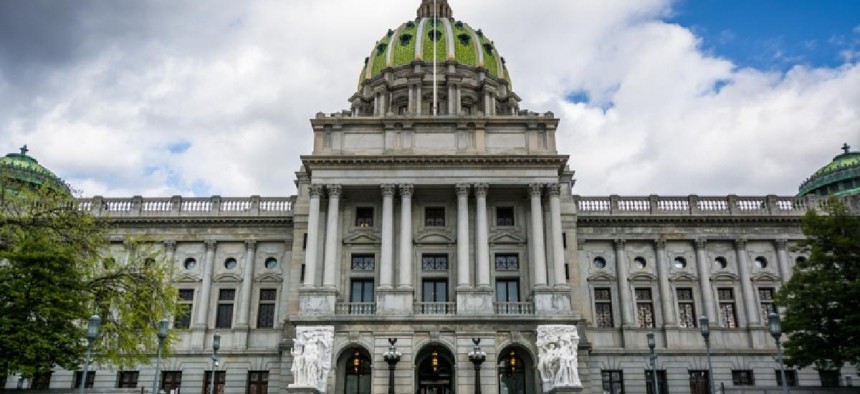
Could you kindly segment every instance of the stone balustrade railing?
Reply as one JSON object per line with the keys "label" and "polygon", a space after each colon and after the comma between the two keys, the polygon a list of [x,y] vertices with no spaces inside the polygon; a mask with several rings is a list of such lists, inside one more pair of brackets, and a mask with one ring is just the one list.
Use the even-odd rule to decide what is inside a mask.
{"label": "stone balustrade railing", "polygon": [[78,200],[79,209],[90,212],[97,216],[124,217],[170,217],[174,216],[187,217],[230,216],[261,217],[286,216],[292,216],[295,196],[270,198],[257,196],[242,198],[227,198],[216,196],[205,198],[189,198],[178,196],[167,198],[146,198],[139,196],[128,198],[106,198],[99,196],[91,198]]}
{"label": "stone balustrade railing", "polygon": [[596,197],[573,196],[579,216],[686,216],[710,215],[715,216],[727,215],[734,216],[802,216],[808,208],[818,208],[827,201],[823,198],[810,196],[800,198],[796,197],[782,197],[773,195],[753,197],[731,195],[723,197],[716,197],[692,195],[685,197],[665,197],[653,195],[642,197],[633,197],[612,195]]}

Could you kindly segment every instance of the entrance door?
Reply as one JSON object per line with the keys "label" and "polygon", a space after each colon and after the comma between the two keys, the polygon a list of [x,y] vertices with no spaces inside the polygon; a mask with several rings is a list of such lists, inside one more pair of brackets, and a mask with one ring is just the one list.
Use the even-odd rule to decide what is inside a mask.
{"label": "entrance door", "polygon": [[708,394],[709,390],[709,384],[708,371],[704,370],[690,370],[689,372],[690,386],[691,394]]}
{"label": "entrance door", "polygon": [[418,368],[418,394],[453,394],[453,377],[451,364],[448,358],[442,355],[438,349],[432,349],[419,361]]}

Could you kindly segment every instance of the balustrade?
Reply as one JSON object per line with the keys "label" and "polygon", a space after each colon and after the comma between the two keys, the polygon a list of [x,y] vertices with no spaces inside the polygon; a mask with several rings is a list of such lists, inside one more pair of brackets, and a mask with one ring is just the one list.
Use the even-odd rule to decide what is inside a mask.
{"label": "balustrade", "polygon": [[811,196],[801,198],[772,196],[754,197],[723,196],[717,197],[712,196],[702,197],[693,195],[685,197],[663,197],[659,196],[641,197],[623,197],[622,196],[593,197],[573,196],[579,216],[634,215],[735,215],[742,216],[755,215],[759,216],[774,215],[800,216],[810,207],[821,207],[820,198]]}
{"label": "balustrade", "polygon": [[144,198],[137,196],[130,198],[105,198],[97,196],[91,199],[78,199],[78,209],[98,215],[131,217],[138,216],[219,216],[291,216],[293,211],[294,197],[261,198],[256,196],[248,198],[223,198],[216,196],[208,198],[185,198],[178,196],[170,198]]}
{"label": "balustrade", "polygon": [[428,315],[452,315],[456,314],[456,302],[420,302],[415,304],[414,312],[417,314]]}

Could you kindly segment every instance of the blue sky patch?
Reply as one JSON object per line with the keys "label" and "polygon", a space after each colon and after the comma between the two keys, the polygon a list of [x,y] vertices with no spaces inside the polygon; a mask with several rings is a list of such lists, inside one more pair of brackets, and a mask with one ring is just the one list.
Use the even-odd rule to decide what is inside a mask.
{"label": "blue sky patch", "polygon": [[169,152],[176,155],[186,152],[191,146],[191,143],[187,141],[182,141],[174,143],[168,145]]}

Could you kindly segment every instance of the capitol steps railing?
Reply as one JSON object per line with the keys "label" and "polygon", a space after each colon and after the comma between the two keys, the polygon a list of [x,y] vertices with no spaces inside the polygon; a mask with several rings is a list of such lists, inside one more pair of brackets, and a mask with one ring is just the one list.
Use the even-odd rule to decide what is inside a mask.
{"label": "capitol steps railing", "polygon": [[335,313],[339,315],[362,316],[373,315],[376,311],[376,303],[371,302],[369,303],[337,303],[335,307]]}
{"label": "capitol steps railing", "polygon": [[256,196],[241,198],[228,198],[217,196],[205,198],[189,198],[178,196],[167,198],[145,198],[141,196],[135,196],[131,198],[108,198],[97,196],[90,199],[78,199],[78,209],[89,212],[97,216],[124,217],[169,217],[178,216],[182,217],[219,216],[243,216],[248,217],[263,216],[292,216],[296,196],[271,198]]}
{"label": "capitol steps railing", "polygon": [[456,302],[420,302],[414,304],[414,313],[422,315],[453,315],[457,313]]}

